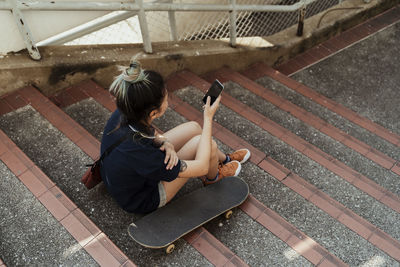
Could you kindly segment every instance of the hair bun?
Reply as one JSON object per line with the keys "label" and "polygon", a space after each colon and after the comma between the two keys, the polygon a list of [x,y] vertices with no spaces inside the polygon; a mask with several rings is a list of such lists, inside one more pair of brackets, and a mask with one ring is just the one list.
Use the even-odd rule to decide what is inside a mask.
{"label": "hair bun", "polygon": [[148,76],[145,71],[141,66],[141,63],[137,59],[139,55],[132,57],[130,64],[128,68],[120,67],[118,68],[123,72],[118,76],[117,76],[111,85],[109,89],[112,95],[113,95],[118,99],[123,99],[123,100],[128,108],[130,107],[128,100],[128,89],[130,88],[131,84],[139,82],[143,82],[147,85],[149,83]]}
{"label": "hair bun", "polygon": [[129,82],[137,82],[138,80],[138,79],[143,71],[139,62],[134,62],[130,64],[129,68],[127,68],[123,71],[122,75],[123,80]]}

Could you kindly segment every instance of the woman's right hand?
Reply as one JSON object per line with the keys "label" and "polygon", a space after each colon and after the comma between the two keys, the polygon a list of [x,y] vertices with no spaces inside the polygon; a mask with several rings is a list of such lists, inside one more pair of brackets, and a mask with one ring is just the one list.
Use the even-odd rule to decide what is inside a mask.
{"label": "woman's right hand", "polygon": [[210,105],[211,99],[210,95],[209,97],[208,95],[206,103],[204,106],[204,118],[212,119],[217,109],[218,109],[221,97],[221,94],[214,102],[212,105]]}

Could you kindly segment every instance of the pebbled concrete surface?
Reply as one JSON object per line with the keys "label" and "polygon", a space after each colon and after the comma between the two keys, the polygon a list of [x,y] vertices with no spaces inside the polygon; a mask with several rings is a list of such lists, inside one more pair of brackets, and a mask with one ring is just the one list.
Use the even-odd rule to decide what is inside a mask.
{"label": "pebbled concrete surface", "polygon": [[42,169],[79,208],[129,257],[135,263],[139,266],[180,265],[185,258],[185,264],[196,266],[210,266],[209,262],[192,247],[182,240],[176,243],[176,251],[171,255],[166,255],[164,250],[153,250],[143,248],[132,241],[127,232],[128,225],[140,216],[127,213],[120,209],[107,193],[105,187],[101,185],[92,190],[88,191],[79,181],[85,170],[85,164],[92,160],[74,144],[50,124],[33,109],[28,106],[2,116],[0,120],[0,127],[35,163],[38,167]]}
{"label": "pebbled concrete surface", "polygon": [[76,241],[39,201],[7,167],[1,160],[0,163],[0,171],[1,175],[0,184],[0,255],[6,266],[99,266],[96,262]]}
{"label": "pebbled concrete surface", "polygon": [[[399,193],[398,177],[394,174],[347,147],[297,119],[288,113],[277,108],[273,105],[234,83],[230,82],[225,84],[224,91],[240,101],[244,102],[255,110],[274,121],[335,158],[340,160],[361,173],[365,174],[368,177],[373,177],[376,182],[391,190],[395,193]],[[400,214],[387,207],[365,193],[350,184],[346,181],[320,166],[313,161],[302,155],[298,152],[293,152],[288,157],[294,156],[297,158],[292,162],[297,163],[293,166],[297,173],[341,203],[391,235],[400,241]],[[382,216],[386,219],[381,221]]]}
{"label": "pebbled concrete surface", "polygon": [[273,91],[280,96],[288,100],[307,111],[321,118],[330,124],[363,142],[380,151],[394,159],[400,160],[400,148],[397,146],[379,137],[365,129],[353,123],[324,107],[278,82],[268,77],[263,77],[255,81],[256,82]]}
{"label": "pebbled concrete surface", "polygon": [[68,115],[85,128],[88,132],[99,140],[101,139],[105,125],[110,115],[110,112],[100,104],[93,99],[92,98],[88,98],[67,107],[64,110]]}
{"label": "pebbled concrete surface", "polygon": [[[214,236],[227,246],[238,256],[251,266],[264,265],[287,266],[310,266],[311,264],[282,241],[276,237],[267,230],[252,219],[239,209],[235,209],[233,217],[229,220],[220,217],[206,224],[205,228],[211,232]],[[179,125],[187,120],[179,114],[169,109],[162,118],[155,120],[155,125],[164,131],[168,130]],[[244,174],[245,169],[251,168],[251,163],[245,163],[239,176],[247,182],[251,183],[252,178]],[[220,141],[216,140],[218,146],[222,152],[227,153],[233,151]],[[189,184],[182,190],[186,191],[195,188],[187,188]]]}
{"label": "pebbled concrete surface", "polygon": [[[303,139],[319,148],[326,153],[341,161],[350,167],[372,180],[376,183],[396,194],[400,195],[400,188],[398,185],[398,175],[374,162],[348,147],[332,138],[324,134],[277,107],[238,85],[229,81],[225,88],[226,92],[233,96],[237,99],[244,102],[253,109],[267,117],[299,136]],[[400,148],[393,148],[392,152],[397,155],[397,159],[400,155]]]}
{"label": "pebbled concrete surface", "polygon": [[326,96],[340,103],[392,131],[400,135],[400,124],[399,115],[400,113],[399,96],[400,74],[399,76],[400,62],[400,23],[397,23],[338,53],[298,73],[291,77],[303,83]]}
{"label": "pebbled concrete surface", "polygon": [[[299,229],[307,234],[345,262],[353,266],[359,265],[368,262],[372,254],[383,258],[389,265],[396,262],[387,255],[310,203],[278,181],[255,166],[250,165],[243,169],[243,177],[247,177],[251,192],[256,198],[275,211]],[[215,116],[216,121],[282,164],[307,180],[316,179],[324,180],[328,178],[338,181],[337,177],[277,139],[224,106],[222,104]],[[197,109],[201,110],[202,104],[196,100],[201,99],[202,92],[192,87],[187,87],[176,92],[176,94]],[[353,192],[349,192],[349,196],[342,196],[350,199]],[[366,209],[370,207],[366,204]]]}

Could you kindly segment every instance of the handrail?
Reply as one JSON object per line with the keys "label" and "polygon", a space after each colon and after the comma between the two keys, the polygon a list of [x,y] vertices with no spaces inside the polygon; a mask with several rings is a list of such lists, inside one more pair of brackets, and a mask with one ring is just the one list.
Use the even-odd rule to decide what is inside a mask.
{"label": "handrail", "polygon": [[[83,36],[104,28],[119,22],[130,18],[139,14],[135,11],[126,11],[118,14],[109,14],[101,18],[101,20],[99,21],[87,23],[76,27],[73,29],[49,38],[45,40],[38,43],[39,46],[54,45],[61,45],[72,40],[74,40]],[[176,41],[177,39],[176,27],[173,25],[176,25],[175,19],[174,12],[169,12],[170,19],[171,33],[171,40]],[[163,2],[169,2],[173,0],[154,0],[150,3]]]}
{"label": "handrail", "polygon": [[[234,48],[236,44],[236,16],[237,12],[245,11],[268,12],[292,12],[304,9],[304,7],[317,0],[303,0],[291,5],[248,5],[236,4],[236,0],[230,0],[230,4],[211,4],[159,3],[161,2],[144,3],[143,0],[138,0],[134,3],[126,2],[72,2],[62,1],[58,2],[52,1],[40,1],[30,2],[14,0],[0,1],[0,10],[16,10],[22,17],[21,10],[39,10],[68,11],[126,11],[137,12],[139,20],[143,42],[145,52],[152,53],[152,48],[146,19],[145,12],[150,11],[167,11],[170,18],[170,26],[173,40],[176,38],[175,12],[191,12],[195,11],[206,12],[230,12],[230,43]],[[38,60],[40,56],[31,36],[29,29],[23,19],[19,19],[15,16],[16,22],[19,26],[20,32],[24,39],[28,50],[32,58]],[[88,29],[81,29],[83,31]]]}
{"label": "handrail", "polygon": [[[60,1],[62,2],[47,1],[27,2],[17,1],[17,8],[21,10],[39,10],[43,11],[47,10],[60,11],[135,11],[168,11],[191,12],[196,11],[217,12],[226,11],[224,12],[237,11],[246,11],[269,12],[293,12],[317,0],[301,0],[293,5],[252,5],[230,4],[225,5],[219,4],[186,4],[164,3],[143,3],[142,6],[140,4],[124,2],[74,2]],[[0,10],[8,10],[12,8],[7,2],[0,2]]]}

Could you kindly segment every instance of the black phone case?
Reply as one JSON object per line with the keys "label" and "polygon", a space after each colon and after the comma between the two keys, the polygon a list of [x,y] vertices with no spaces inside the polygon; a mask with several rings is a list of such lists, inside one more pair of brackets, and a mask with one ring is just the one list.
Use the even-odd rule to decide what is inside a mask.
{"label": "black phone case", "polygon": [[217,80],[213,82],[213,83],[207,92],[204,96],[203,99],[203,103],[205,104],[207,100],[207,97],[210,96],[211,98],[210,106],[211,105],[212,105],[221,93],[224,88],[224,86]]}

